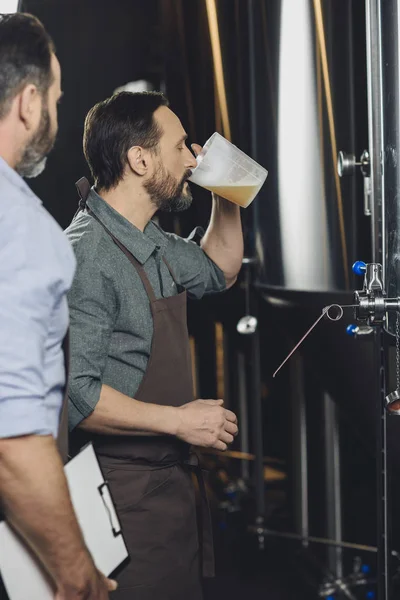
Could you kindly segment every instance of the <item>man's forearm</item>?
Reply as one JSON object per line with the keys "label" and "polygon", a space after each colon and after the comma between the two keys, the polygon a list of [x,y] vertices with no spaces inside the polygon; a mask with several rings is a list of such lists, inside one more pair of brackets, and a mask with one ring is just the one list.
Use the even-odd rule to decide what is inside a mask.
{"label": "man's forearm", "polygon": [[240,208],[236,205],[220,197],[213,195],[213,204],[210,223],[204,236],[201,243],[201,247],[206,253],[220,268],[224,273],[227,285],[227,287],[231,287],[236,280],[238,274],[242,264],[243,254],[243,237],[240,212]]}
{"label": "man's forearm", "polygon": [[61,460],[53,436],[39,436],[34,435],[0,440],[0,496],[1,506],[7,521],[17,530],[40,559],[52,578],[56,587],[61,587],[65,584],[80,586],[84,579],[91,559],[85,546],[72,506]]}
{"label": "man's forearm", "polygon": [[161,406],[139,401],[131,398],[109,386],[102,384],[100,399],[91,415],[81,422],[80,427],[94,433],[123,436],[141,433],[176,435],[177,429],[177,409],[170,406]]}
{"label": "man's forearm", "polygon": [[232,443],[233,437],[238,433],[236,415],[223,407],[223,400],[201,400],[189,401],[179,407],[157,405],[143,402],[130,398],[108,386],[103,384],[100,398],[92,414],[80,423],[80,428],[96,433],[103,434],[127,436],[141,434],[165,434],[175,436],[189,445],[215,448],[221,450],[226,450],[228,444]]}

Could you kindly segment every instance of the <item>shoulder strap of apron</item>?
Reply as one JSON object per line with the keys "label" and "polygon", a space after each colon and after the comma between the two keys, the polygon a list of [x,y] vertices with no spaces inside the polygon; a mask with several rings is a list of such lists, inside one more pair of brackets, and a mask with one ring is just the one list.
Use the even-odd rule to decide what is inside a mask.
{"label": "shoulder strap of apron", "polygon": [[91,187],[89,182],[87,178],[86,177],[82,177],[77,181],[75,185],[77,189],[80,198],[79,205],[79,209],[83,210],[86,206],[87,197],[88,197]]}
{"label": "shoulder strap of apron", "polygon": [[116,244],[127,257],[137,271],[141,279],[151,303],[157,300],[153,288],[143,267],[135,258],[129,250],[111,233],[97,217],[91,210],[90,214],[100,223]]}
{"label": "shoulder strap of apron", "polygon": [[178,282],[173,270],[172,269],[170,265],[167,260],[163,256],[163,261],[165,264],[170,274],[176,285],[178,285]]}

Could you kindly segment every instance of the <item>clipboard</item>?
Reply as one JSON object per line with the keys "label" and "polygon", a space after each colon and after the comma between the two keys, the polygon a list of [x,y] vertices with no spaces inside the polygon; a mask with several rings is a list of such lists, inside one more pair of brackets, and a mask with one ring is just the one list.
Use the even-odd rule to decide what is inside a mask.
{"label": "clipboard", "polygon": [[[108,486],[102,474],[92,443],[88,443],[64,468],[76,516],[82,531],[85,542],[97,568],[108,577],[128,560],[128,553],[114,505]],[[33,554],[20,537],[4,522],[0,522],[0,573],[10,600],[54,600],[54,588],[48,576]]]}

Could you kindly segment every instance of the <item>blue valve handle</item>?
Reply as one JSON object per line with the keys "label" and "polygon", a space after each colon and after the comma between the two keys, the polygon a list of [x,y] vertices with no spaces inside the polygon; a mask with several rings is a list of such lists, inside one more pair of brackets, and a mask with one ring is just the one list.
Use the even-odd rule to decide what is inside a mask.
{"label": "blue valve handle", "polygon": [[366,272],[366,263],[362,261],[357,261],[352,265],[352,269],[355,274],[361,276],[365,274]]}
{"label": "blue valve handle", "polygon": [[354,324],[351,324],[346,327],[346,334],[350,336],[355,337],[359,329],[359,327],[358,326]]}
{"label": "blue valve handle", "polygon": [[371,569],[369,565],[365,564],[363,564],[361,568],[361,571],[365,574],[366,574],[370,573]]}

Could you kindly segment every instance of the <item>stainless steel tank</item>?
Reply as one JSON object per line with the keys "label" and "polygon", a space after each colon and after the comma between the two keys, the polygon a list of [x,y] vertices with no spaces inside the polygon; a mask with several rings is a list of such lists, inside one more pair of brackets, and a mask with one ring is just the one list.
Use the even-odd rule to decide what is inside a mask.
{"label": "stainless steel tank", "polygon": [[[357,258],[358,218],[362,213],[362,190],[353,178],[340,180],[337,173],[337,152],[344,147],[355,154],[363,140],[357,138],[357,121],[365,117],[364,127],[366,135],[366,87],[361,93],[361,101],[357,102],[357,90],[360,83],[360,70],[355,68],[360,47],[354,42],[354,3],[343,0],[276,0],[258,4],[259,18],[254,17],[255,27],[260,30],[253,58],[257,74],[252,92],[258,99],[253,117],[257,124],[256,158],[269,169],[269,178],[254,206],[255,218],[255,248],[260,262],[259,283],[271,289],[324,292],[350,290],[352,285],[351,265]],[[362,36],[365,36],[363,14],[358,13],[362,26]],[[365,53],[361,47],[361,66],[365,65]],[[260,97],[266,100],[261,108]]]}

